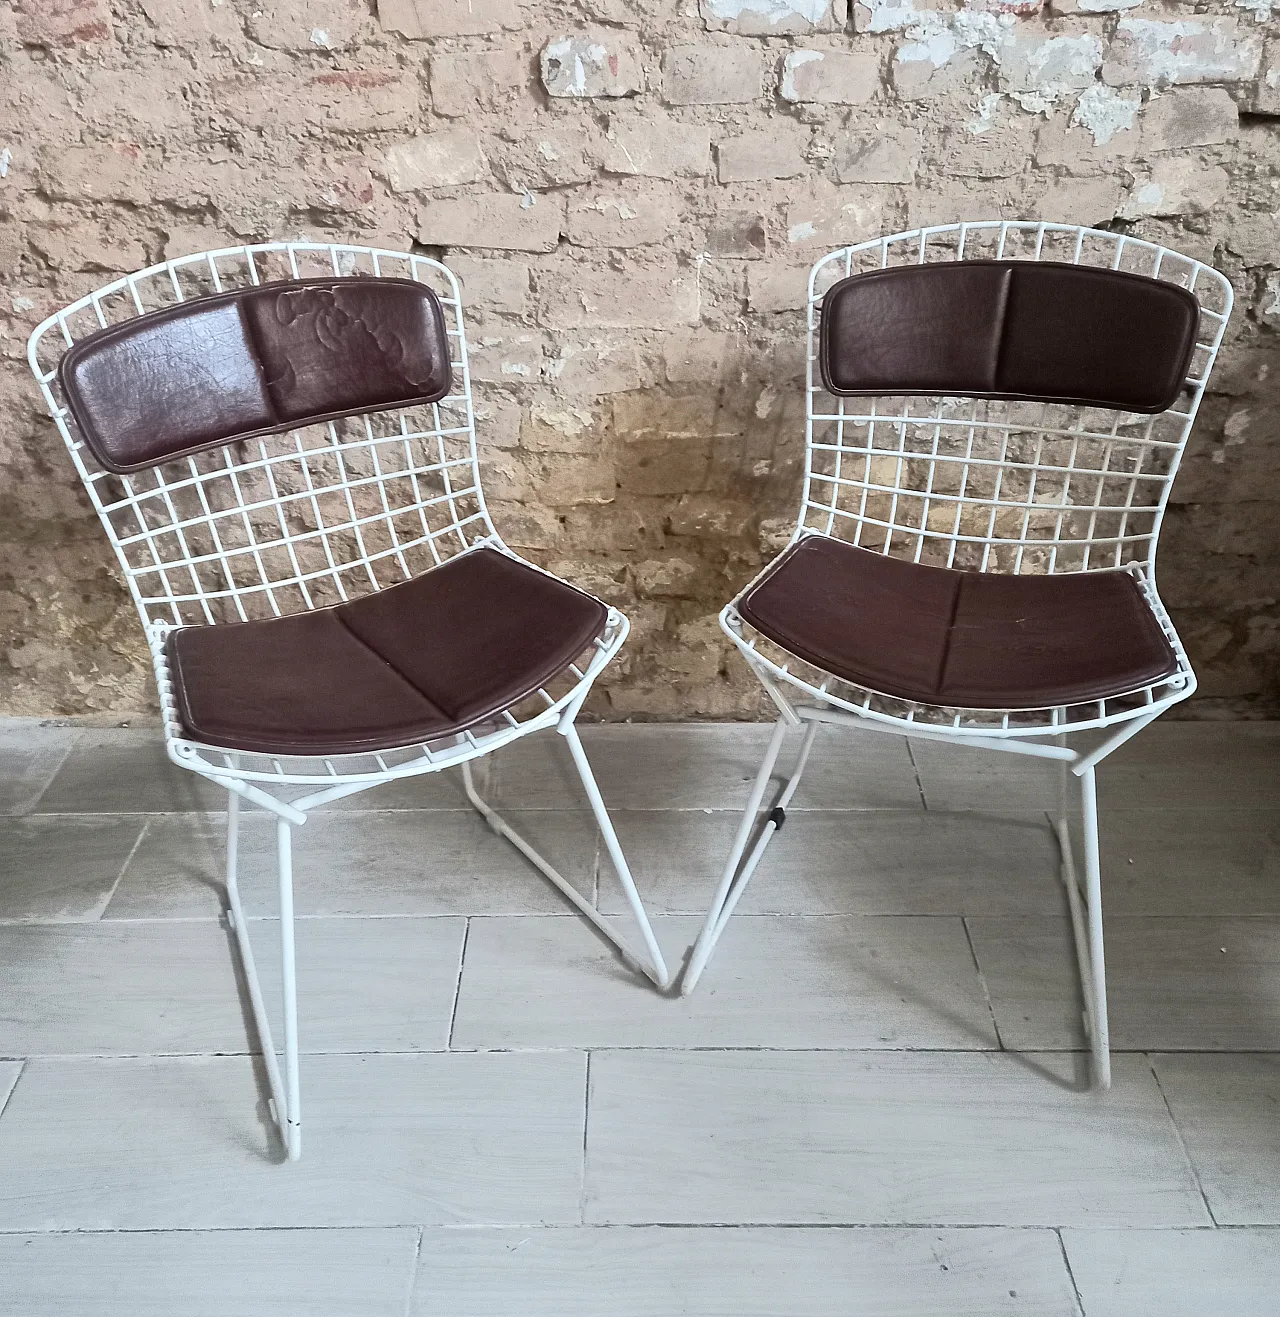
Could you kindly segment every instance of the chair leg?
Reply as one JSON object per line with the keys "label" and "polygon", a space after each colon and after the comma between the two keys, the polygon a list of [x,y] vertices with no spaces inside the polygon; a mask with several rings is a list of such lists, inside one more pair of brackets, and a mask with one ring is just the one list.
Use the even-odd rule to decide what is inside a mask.
{"label": "chair leg", "polygon": [[661,990],[670,987],[671,978],[633,879],[574,725],[570,722],[560,729],[567,742],[600,830],[648,952],[647,960],[636,954],[592,905],[529,843],[512,828],[479,794],[475,786],[469,762],[462,765],[464,787],[471,804],[486,820],[493,831],[514,846],[618,951],[631,969],[646,976]]}
{"label": "chair leg", "polygon": [[1080,882],[1071,843],[1069,825],[1065,815],[1058,820],[1057,832],[1062,855],[1062,873],[1069,901],[1084,1006],[1083,1023],[1091,1049],[1093,1083],[1105,1090],[1111,1085],[1108,1017],[1106,988],[1095,770],[1091,765],[1080,774],[1085,867],[1083,901]]}
{"label": "chair leg", "polygon": [[279,887],[285,1048],[285,1072],[283,1081],[238,888],[239,795],[229,791],[228,816],[226,888],[228,903],[228,921],[234,933],[271,1093],[269,1106],[289,1161],[299,1160],[301,1149],[300,1090],[298,1059],[297,1010],[292,878],[291,827],[284,819],[277,820],[277,856]]}
{"label": "chair leg", "polygon": [[769,844],[785,819],[785,810],[798,786],[818,729],[818,722],[811,722],[806,730],[794,771],[744,864],[742,859],[752,832],[788,727],[788,719],[780,717],[776,723],[739,826],[734,843],[703,927],[695,944],[681,982],[681,995],[689,995],[696,985],[728,921]]}

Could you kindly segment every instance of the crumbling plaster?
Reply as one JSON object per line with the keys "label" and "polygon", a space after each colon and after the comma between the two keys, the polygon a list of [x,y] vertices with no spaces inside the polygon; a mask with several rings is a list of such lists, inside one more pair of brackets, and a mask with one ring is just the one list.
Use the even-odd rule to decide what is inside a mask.
{"label": "crumbling plaster", "polygon": [[758,692],[717,632],[715,612],[786,538],[797,500],[802,452],[803,270],[824,249],[893,229],[961,218],[1038,217],[1119,228],[1212,261],[1234,281],[1239,308],[1166,520],[1159,579],[1201,675],[1200,716],[1280,713],[1280,29],[1266,0],[1161,5],[1154,0],[994,0],[760,0],[260,0],[13,0],[0,6],[0,462],[1,712],[29,714],[128,714],[153,704],[141,632],[69,464],[25,371],[25,337],[49,311],[119,273],[173,255],[238,241],[300,236],[363,241],[440,253],[460,274],[468,305],[484,461],[497,521],[514,547],[626,609],[635,630],[590,707],[604,718],[752,717],[762,712]]}

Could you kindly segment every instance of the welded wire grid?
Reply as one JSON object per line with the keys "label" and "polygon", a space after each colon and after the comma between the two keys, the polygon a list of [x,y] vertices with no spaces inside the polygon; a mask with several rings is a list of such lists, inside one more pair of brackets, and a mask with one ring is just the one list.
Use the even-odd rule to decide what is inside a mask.
{"label": "welded wire grid", "polygon": [[[445,265],[419,255],[340,244],[271,242],[182,256],[114,281],[50,316],[30,336],[29,361],[60,433],[112,545],[149,637],[172,754],[236,778],[316,782],[424,771],[483,753],[561,708],[622,642],[626,622],[612,614],[607,632],[566,672],[567,688],[539,692],[531,705],[501,716],[493,726],[434,747],[410,747],[401,753],[299,761],[238,754],[182,740],[164,654],[164,637],[172,628],[278,617],[348,601],[409,580],[482,542],[509,553],[490,520],[480,481],[466,343],[457,281]],[[72,343],[103,328],[198,297],[280,280],[333,277],[409,278],[433,288],[443,309],[452,370],[451,392],[436,404],[373,412],[238,442],[122,476],[103,470],[84,442],[57,383],[57,365]]]}
{"label": "welded wire grid", "polygon": [[[1024,736],[1060,727],[1101,726],[1184,699],[1194,688],[1194,675],[1155,589],[1155,551],[1167,498],[1232,309],[1232,286],[1217,270],[1168,249],[1120,234],[1053,223],[994,221],[952,224],[910,231],[831,252],[810,273],[805,481],[796,534],[824,534],[906,561],[965,570],[1034,574],[1123,569],[1134,573],[1179,659],[1179,672],[1161,684],[1115,699],[1070,708],[996,711],[938,710],[855,688],[798,661],[747,626],[731,604],[722,621],[757,671],[802,688],[808,696],[867,716]],[[1155,416],[1051,403],[940,397],[835,398],[824,390],[817,366],[823,296],[839,279],[873,270],[963,259],[1001,259],[1056,262],[1131,272],[1188,288],[1201,306],[1200,329],[1183,391],[1171,408]],[[1045,322],[1046,351],[1073,327]]]}

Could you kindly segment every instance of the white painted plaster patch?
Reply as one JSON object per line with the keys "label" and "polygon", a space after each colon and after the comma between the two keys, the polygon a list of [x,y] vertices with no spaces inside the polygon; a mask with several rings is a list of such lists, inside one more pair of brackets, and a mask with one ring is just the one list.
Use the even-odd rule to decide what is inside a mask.
{"label": "white painted plaster patch", "polygon": [[704,8],[710,17],[723,20],[734,20],[750,15],[762,18],[772,26],[797,16],[815,26],[826,20],[829,9],[829,0],[704,0]]}
{"label": "white painted plaster patch", "polygon": [[989,131],[994,124],[994,118],[996,110],[1004,98],[1001,92],[986,94],[978,103],[976,116],[964,125],[966,132],[972,135],[980,135]]}
{"label": "white painted plaster patch", "polygon": [[1142,101],[1124,97],[1111,88],[1099,84],[1090,87],[1081,93],[1071,117],[1071,124],[1090,131],[1096,145],[1106,145],[1118,132],[1132,128]]}
{"label": "white painted plaster patch", "polygon": [[312,29],[309,37],[311,44],[323,49],[331,49],[331,44],[328,32],[324,29],[317,27]]}
{"label": "white painted plaster patch", "polygon": [[13,159],[11,149],[6,146],[0,153],[0,178],[7,177],[8,172]]}
{"label": "white painted plaster patch", "polygon": [[1137,7],[1142,4],[1144,0],[1078,0],[1079,11],[1083,13],[1100,13],[1119,12]]}
{"label": "white painted plaster patch", "polygon": [[803,65],[824,59],[823,52],[811,50],[798,50],[788,54],[784,62],[780,91],[783,98],[791,102],[799,101],[802,97],[795,84],[795,70]]}
{"label": "white painted plaster patch", "polygon": [[1270,20],[1276,7],[1275,0],[1235,0],[1236,7],[1253,13],[1255,23],[1262,23]]}

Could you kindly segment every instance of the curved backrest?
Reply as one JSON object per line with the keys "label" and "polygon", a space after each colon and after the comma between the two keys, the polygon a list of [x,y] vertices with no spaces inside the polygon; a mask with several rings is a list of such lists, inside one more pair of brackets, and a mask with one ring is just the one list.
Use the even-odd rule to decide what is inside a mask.
{"label": "curved backrest", "polygon": [[959,260],[950,263],[892,267],[851,276],[828,290],[823,298],[820,365],[826,390],[837,396],[946,395],[1056,402],[1156,414],[1174,405],[1182,393],[1199,326],[1199,304],[1185,288],[1125,272],[1054,262]]}
{"label": "curved backrest", "polygon": [[144,621],[183,625],[283,615],[358,597],[411,578],[482,539],[494,535],[479,482],[466,348],[456,281],[444,265],[416,255],[342,245],[295,243],[248,246],[182,257],[115,281],[51,316],[30,337],[29,359],[53,416],[117,554]]}
{"label": "curved backrest", "polygon": [[809,301],[810,350],[806,482],[800,525],[913,561],[985,571],[1048,572],[1109,569],[1135,562],[1151,565],[1168,492],[1230,314],[1232,290],[1224,276],[1194,260],[1123,235],[1052,223],[992,221],[915,230],[833,252],[813,266]]}
{"label": "curved backrest", "polygon": [[104,329],[74,343],[60,361],[56,378],[86,445],[101,465],[114,473],[130,473],[219,446],[369,411],[437,402],[449,393],[451,374],[442,308],[433,290],[409,280],[333,278],[276,281],[167,306]]}

